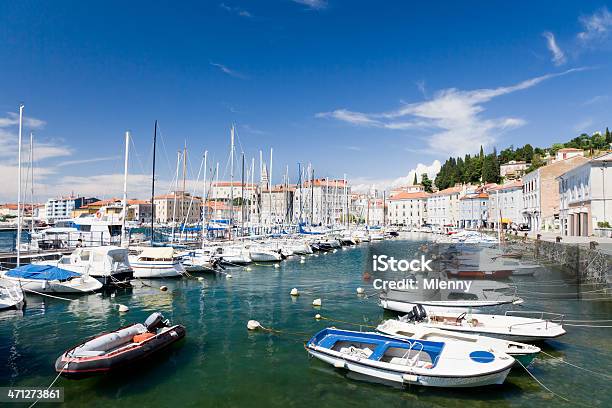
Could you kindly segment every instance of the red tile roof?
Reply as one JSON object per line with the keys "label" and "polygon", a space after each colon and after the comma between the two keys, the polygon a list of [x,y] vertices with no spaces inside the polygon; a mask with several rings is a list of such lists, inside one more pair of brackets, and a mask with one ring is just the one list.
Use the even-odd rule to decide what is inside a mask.
{"label": "red tile roof", "polygon": [[428,198],[431,194],[424,192],[407,192],[403,191],[396,194],[389,198],[390,201],[400,200],[413,199],[424,199]]}

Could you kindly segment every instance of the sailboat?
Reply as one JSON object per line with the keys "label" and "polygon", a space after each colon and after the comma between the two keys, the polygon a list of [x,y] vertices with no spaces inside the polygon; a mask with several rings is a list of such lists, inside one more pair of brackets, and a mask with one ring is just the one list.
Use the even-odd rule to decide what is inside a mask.
{"label": "sailboat", "polygon": [[18,282],[14,282],[9,280],[4,279],[0,279],[0,310],[10,309],[13,308],[17,309],[21,309],[25,303],[23,291]]}

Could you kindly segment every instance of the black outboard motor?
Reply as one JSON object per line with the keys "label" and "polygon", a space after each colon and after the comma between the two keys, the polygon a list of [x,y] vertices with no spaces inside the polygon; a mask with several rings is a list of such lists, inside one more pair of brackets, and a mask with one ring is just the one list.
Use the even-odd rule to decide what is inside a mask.
{"label": "black outboard motor", "polygon": [[418,304],[413,307],[412,311],[408,312],[405,316],[403,316],[401,320],[407,322],[419,322],[424,320],[427,316],[426,312],[424,308],[421,304]]}
{"label": "black outboard motor", "polygon": [[148,331],[154,333],[160,328],[165,327],[169,325],[169,321],[159,312],[152,313],[145,321],[144,324],[147,330]]}

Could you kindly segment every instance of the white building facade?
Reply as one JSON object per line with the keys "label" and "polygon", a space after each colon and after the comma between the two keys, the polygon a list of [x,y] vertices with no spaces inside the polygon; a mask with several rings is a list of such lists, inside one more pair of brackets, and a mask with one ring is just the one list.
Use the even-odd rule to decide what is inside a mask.
{"label": "white building facade", "polygon": [[459,201],[460,205],[459,206],[460,210],[459,225],[460,228],[473,229],[481,228],[486,226],[488,215],[488,206],[489,196],[485,193],[475,193],[462,196]]}
{"label": "white building facade", "polygon": [[458,227],[459,215],[459,199],[463,189],[462,185],[445,189],[432,194],[428,197],[426,205],[427,209],[427,224],[428,224],[441,229],[446,226]]}
{"label": "white building facade", "polygon": [[489,202],[488,223],[490,227],[497,229],[501,225],[502,228],[508,228],[515,227],[524,222],[522,211],[523,207],[523,185],[522,181],[518,180],[506,184],[493,187],[488,190],[489,196]]}
{"label": "white building facade", "polygon": [[571,236],[592,236],[595,229],[602,228],[598,225],[606,222],[612,225],[612,153],[607,153],[570,170],[558,177],[560,204],[560,226],[562,235]]}
{"label": "white building facade", "polygon": [[420,227],[427,222],[427,200],[430,194],[421,191],[413,192],[407,192],[403,191],[392,195],[388,202],[388,223],[392,225]]}

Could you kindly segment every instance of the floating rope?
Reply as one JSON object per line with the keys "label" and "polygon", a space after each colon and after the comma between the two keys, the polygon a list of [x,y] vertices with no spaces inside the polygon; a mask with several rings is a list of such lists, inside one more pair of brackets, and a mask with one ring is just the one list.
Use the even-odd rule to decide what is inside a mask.
{"label": "floating rope", "polygon": [[596,328],[612,328],[612,325],[592,325],[574,324],[567,324],[563,323],[564,326],[577,327]]}
{"label": "floating rope", "polygon": [[546,386],[539,380],[526,368],[524,364],[517,359],[516,362],[518,362],[533,379],[543,388],[547,391],[554,396],[559,398],[569,403],[573,403],[570,400],[554,392],[549,388]]}
{"label": "floating rope", "polygon": [[322,316],[318,313],[315,317],[315,319],[320,320],[325,320],[333,322],[346,324],[363,327],[376,328],[377,326],[370,325],[363,323],[356,323],[339,320]]}
{"label": "floating rope", "polygon": [[70,299],[52,295],[39,292],[35,291],[30,289],[22,288],[23,291],[30,292],[39,295],[66,301],[71,301],[69,302],[76,301],[76,299]]}
{"label": "floating rope", "polygon": [[[58,374],[48,387],[47,386],[46,391],[48,391],[55,383],[59,378],[63,372],[67,367],[69,363],[70,362],[66,362],[66,363],[62,368]],[[31,408],[33,407],[39,402],[40,398],[38,398],[28,407]]]}
{"label": "floating rope", "polygon": [[582,367],[576,365],[571,363],[560,357],[557,357],[550,354],[541,350],[540,352],[545,355],[551,358],[558,360],[563,363],[575,368],[588,372],[592,374],[604,377],[612,380],[612,376],[602,373],[593,371],[589,369]]}

